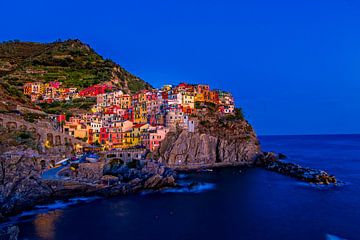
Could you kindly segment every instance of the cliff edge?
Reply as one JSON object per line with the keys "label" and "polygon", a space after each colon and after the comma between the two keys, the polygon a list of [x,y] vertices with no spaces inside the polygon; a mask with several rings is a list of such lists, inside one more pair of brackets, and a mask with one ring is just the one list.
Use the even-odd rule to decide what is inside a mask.
{"label": "cliff edge", "polygon": [[191,170],[203,168],[208,168],[230,166],[252,165],[261,152],[259,142],[253,129],[249,123],[242,117],[239,118],[222,116],[216,113],[212,113],[204,116],[197,116],[193,119],[196,123],[196,130],[192,132],[186,129],[177,130],[170,132],[161,144],[155,155],[158,160],[167,166],[177,170]]}

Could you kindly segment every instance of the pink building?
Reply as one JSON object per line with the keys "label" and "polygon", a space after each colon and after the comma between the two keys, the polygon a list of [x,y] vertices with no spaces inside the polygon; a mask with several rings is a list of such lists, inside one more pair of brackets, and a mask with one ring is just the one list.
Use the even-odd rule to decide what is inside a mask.
{"label": "pink building", "polygon": [[150,151],[154,151],[156,148],[160,146],[161,141],[164,140],[164,139],[166,135],[169,131],[171,129],[163,127],[158,127],[155,132],[150,132],[149,136],[149,140],[148,147]]}

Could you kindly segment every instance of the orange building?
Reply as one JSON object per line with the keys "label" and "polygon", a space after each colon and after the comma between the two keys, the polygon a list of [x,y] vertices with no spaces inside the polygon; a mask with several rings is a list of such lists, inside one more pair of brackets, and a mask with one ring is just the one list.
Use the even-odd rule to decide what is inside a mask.
{"label": "orange building", "polygon": [[118,98],[120,98],[120,106],[122,109],[126,109],[130,107],[131,107],[132,103],[132,97],[130,95],[126,94],[125,94],[123,95],[122,95]]}

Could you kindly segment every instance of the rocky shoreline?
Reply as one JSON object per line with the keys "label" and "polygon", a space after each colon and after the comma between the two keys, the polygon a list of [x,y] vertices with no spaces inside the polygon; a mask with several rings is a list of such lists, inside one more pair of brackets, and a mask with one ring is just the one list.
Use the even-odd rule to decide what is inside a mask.
{"label": "rocky shoreline", "polygon": [[137,193],[143,190],[158,190],[171,187],[177,187],[176,180],[176,172],[157,162],[148,160],[133,162],[126,164],[122,162],[114,162],[84,163],[75,171],[69,165],[59,171],[56,178],[50,179],[46,179],[42,178],[42,172],[34,158],[24,152],[24,154],[16,157],[8,158],[2,156],[0,159],[1,174],[0,197],[0,222],[6,221],[8,217],[21,213],[23,211],[32,209],[35,205],[52,203],[56,200],[67,200],[71,198],[82,196],[101,196],[105,197]]}
{"label": "rocky shoreline", "polygon": [[[72,171],[69,166],[59,171],[60,179],[42,179],[41,175],[31,158],[22,157],[21,161],[17,161],[9,164],[17,167],[8,169],[5,176],[5,184],[2,185],[1,210],[0,221],[6,221],[8,217],[30,209],[39,204],[47,204],[57,200],[67,200],[71,198],[82,196],[97,196],[108,197],[138,193],[144,190],[160,190],[166,188],[172,188],[181,187],[176,183],[177,173],[171,168],[169,168],[160,163],[149,160],[145,160],[141,162],[135,162],[133,166],[130,166],[121,162],[97,163],[82,164],[78,171]],[[292,163],[284,162],[278,158],[280,156],[273,153],[260,153],[252,165],[222,163],[217,165],[207,165],[179,168],[175,169],[184,172],[207,170],[214,168],[242,166],[247,167],[255,166],[295,178],[305,182],[321,184],[333,184],[337,183],[336,178],[323,171],[308,168]],[[25,170],[29,168],[35,168],[30,172]]]}
{"label": "rocky shoreline", "polygon": [[258,157],[255,163],[256,166],[261,167],[267,170],[279,173],[288,176],[292,177],[305,182],[319,184],[336,184],[337,180],[334,175],[330,175],[324,171],[301,166],[297,164],[281,161],[286,157],[282,154],[275,154],[271,152],[264,152]]}

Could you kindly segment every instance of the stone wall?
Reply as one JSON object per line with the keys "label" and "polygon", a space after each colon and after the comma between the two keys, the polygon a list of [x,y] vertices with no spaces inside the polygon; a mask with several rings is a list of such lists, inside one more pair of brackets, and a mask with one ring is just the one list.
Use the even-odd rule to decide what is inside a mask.
{"label": "stone wall", "polygon": [[18,130],[27,131],[35,133],[36,137],[39,142],[41,147],[40,152],[45,153],[59,153],[70,150],[71,151],[77,145],[84,147],[90,145],[71,136],[61,132],[57,131],[52,128],[51,124],[45,121],[40,121],[36,123],[31,123],[26,121],[19,116],[14,115],[0,114],[0,126],[4,127],[11,131],[12,130]]}

